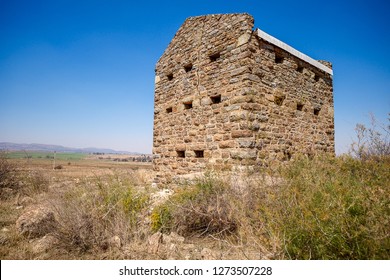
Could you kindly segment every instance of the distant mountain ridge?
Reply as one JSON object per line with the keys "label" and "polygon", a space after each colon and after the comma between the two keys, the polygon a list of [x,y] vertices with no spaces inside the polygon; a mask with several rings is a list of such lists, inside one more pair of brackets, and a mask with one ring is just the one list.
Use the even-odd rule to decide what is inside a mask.
{"label": "distant mountain ridge", "polygon": [[94,153],[117,154],[140,154],[142,153],[135,152],[121,151],[117,151],[112,149],[98,148],[74,148],[66,147],[59,145],[35,144],[37,143],[27,144],[22,144],[7,142],[0,142],[0,150],[17,151],[25,150],[30,151],[34,151],[51,152],[55,151],[58,152],[81,153]]}

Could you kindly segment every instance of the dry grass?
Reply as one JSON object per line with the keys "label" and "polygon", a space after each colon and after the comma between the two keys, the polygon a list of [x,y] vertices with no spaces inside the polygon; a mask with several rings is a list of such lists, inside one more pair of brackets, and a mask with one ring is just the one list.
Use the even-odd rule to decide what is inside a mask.
{"label": "dry grass", "polygon": [[[28,240],[27,240],[17,232],[15,225],[16,220],[22,213],[24,206],[31,203],[32,197],[36,198],[48,190],[48,179],[40,172],[20,172],[17,165],[10,162],[2,155],[0,157],[1,165],[1,169],[12,170],[7,176],[0,177],[0,183],[2,187],[0,195],[0,226],[1,230],[0,235],[0,259],[30,259],[34,258],[34,254],[31,249]],[[29,200],[25,198],[31,198]]]}
{"label": "dry grass", "polygon": [[275,226],[279,228],[283,234],[285,254],[290,258],[311,259],[390,259],[390,253],[390,161],[385,159],[380,161],[374,160],[361,161],[347,156],[337,158],[317,157],[312,160],[300,159],[283,170],[283,175],[286,179],[286,184],[282,185],[281,191],[278,197],[279,209],[277,216],[280,221]]}
{"label": "dry grass", "polygon": [[106,259],[137,258],[143,255],[138,253],[139,247],[146,245],[149,228],[145,223],[145,217],[149,200],[149,178],[144,171],[132,171],[125,173],[93,177],[80,180],[66,186],[62,186],[48,193],[46,197],[47,201],[54,211],[59,225],[57,229],[53,234],[60,242],[58,246],[68,257],[80,259]]}
{"label": "dry grass", "polygon": [[168,232],[174,231],[186,236],[208,236],[225,242],[232,248],[242,248],[240,258],[251,258],[258,252],[257,257],[284,259],[390,259],[390,172],[389,159],[363,161],[347,156],[337,158],[319,155],[311,159],[304,157],[298,158],[274,171],[268,169],[242,176],[236,182],[233,177],[211,174],[189,186],[183,186],[165,203],[154,209],[152,213],[152,229]]}
{"label": "dry grass", "polygon": [[153,231],[172,232],[177,232],[189,238],[195,238],[215,241],[214,246],[219,247],[220,252],[219,259],[260,259],[269,258],[276,259],[283,258],[280,241],[272,228],[268,227],[261,210],[266,200],[270,200],[273,196],[267,196],[280,180],[269,176],[265,171],[261,173],[244,173],[240,174],[208,172],[206,176],[189,185],[179,186],[174,195],[166,202],[153,209],[151,216],[151,223]]}
{"label": "dry grass", "polygon": [[[58,170],[49,169],[43,173],[44,167],[23,166],[19,169],[12,165],[8,174],[2,182],[7,195],[1,195],[0,216],[0,259],[198,259],[203,257],[205,247],[211,252],[212,258],[225,259],[390,259],[390,253],[390,189],[390,160],[386,157],[361,160],[348,156],[342,157],[317,156],[312,159],[302,157],[278,168],[265,168],[249,172],[236,173],[211,171],[196,181],[175,187],[169,199],[156,205],[152,194],[158,191],[151,188],[152,175],[149,170],[134,170],[109,168],[98,173],[92,166],[92,172],[79,176]],[[44,205],[54,212],[58,225],[49,235],[59,241],[44,251],[34,249],[37,240],[30,240],[20,235],[15,228],[15,221],[28,205]],[[178,233],[186,238],[183,244],[163,243],[158,251],[149,251],[148,241],[154,232],[172,233]]]}
{"label": "dry grass", "polygon": [[[53,170],[51,161],[42,159],[26,161],[16,160],[9,160],[2,156],[2,170],[7,171],[1,181],[2,186],[0,213],[0,259],[98,259],[133,258],[131,251],[122,249],[137,238],[144,239],[140,231],[140,222],[145,216],[138,215],[147,203],[147,196],[142,194],[144,187],[150,185],[150,172],[146,169],[139,169],[140,165],[131,163],[123,164],[114,162],[107,167],[108,163],[87,160],[78,164],[66,165],[62,170]],[[20,235],[17,231],[15,222],[25,209],[42,205],[54,212],[58,225],[50,235],[59,241],[51,249],[37,252],[34,248],[39,239],[29,239]]]}

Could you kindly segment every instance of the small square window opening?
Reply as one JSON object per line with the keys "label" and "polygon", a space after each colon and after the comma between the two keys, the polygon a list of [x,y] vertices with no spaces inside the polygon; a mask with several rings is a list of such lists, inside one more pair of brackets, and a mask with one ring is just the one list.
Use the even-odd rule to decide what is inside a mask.
{"label": "small square window opening", "polygon": [[187,64],[189,65],[185,65],[184,68],[186,73],[190,72],[193,68],[193,65],[191,64]]}
{"label": "small square window opening", "polygon": [[195,150],[194,153],[195,153],[195,157],[198,158],[203,158],[204,156],[204,151],[202,150]]}
{"label": "small square window opening", "polygon": [[167,77],[168,81],[171,81],[173,78],[173,74],[171,73],[172,74],[168,74]]}
{"label": "small square window opening", "polygon": [[220,57],[220,53],[219,52],[214,54],[213,54],[209,56],[211,62],[213,62],[217,61]]}
{"label": "small square window opening", "polygon": [[291,152],[289,151],[284,151],[284,156],[283,160],[287,161],[291,160],[292,156]]}
{"label": "small square window opening", "polygon": [[190,109],[194,106],[192,106],[192,101],[184,103],[184,108],[186,109]]}
{"label": "small square window opening", "polygon": [[283,57],[279,55],[275,55],[275,63],[279,64],[282,63],[283,63],[284,58]]}
{"label": "small square window opening", "polygon": [[217,95],[212,97],[211,96],[211,100],[213,104],[217,104],[221,102],[221,95]]}
{"label": "small square window opening", "polygon": [[173,110],[172,107],[170,107],[166,109],[167,114],[168,113],[172,113]]}
{"label": "small square window opening", "polygon": [[180,158],[185,158],[185,151],[176,151],[177,153],[177,157]]}

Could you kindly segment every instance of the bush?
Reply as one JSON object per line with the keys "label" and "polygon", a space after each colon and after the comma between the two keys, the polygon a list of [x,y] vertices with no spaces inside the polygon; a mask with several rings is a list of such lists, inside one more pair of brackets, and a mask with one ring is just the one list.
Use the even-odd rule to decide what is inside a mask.
{"label": "bush", "polygon": [[49,181],[47,177],[42,172],[38,171],[29,171],[25,172],[18,170],[14,164],[9,162],[9,161],[6,157],[5,153],[1,152],[0,155],[0,198],[3,199],[13,197],[18,194],[24,194],[22,195],[32,196],[44,192],[48,190]]}
{"label": "bush", "polygon": [[154,208],[151,214],[151,228],[153,232],[155,232],[160,231],[165,233],[171,231],[173,227],[173,222],[172,218],[173,207],[169,203],[165,203],[163,204],[158,206]]}
{"label": "bush", "polygon": [[180,189],[165,203],[156,207],[151,213],[152,230],[155,231],[159,230],[164,232],[175,231],[185,236],[214,234],[215,235],[223,235],[235,232],[237,228],[237,222],[234,216],[234,207],[232,201],[229,197],[229,189],[223,181],[219,180],[211,174],[209,174],[197,182],[193,185],[186,186]]}
{"label": "bush", "polygon": [[9,162],[4,152],[0,152],[0,187],[1,193],[4,188],[11,188],[11,189],[17,186],[16,169],[15,165]]}
{"label": "bush", "polygon": [[51,200],[57,214],[59,225],[56,235],[61,240],[63,245],[67,251],[91,252],[106,251],[110,246],[110,239],[117,235],[123,244],[128,241],[138,233],[141,229],[142,222],[144,218],[143,214],[148,204],[148,195],[144,192],[135,189],[130,182],[124,181],[115,176],[110,178],[97,178],[92,181],[82,181],[79,186],[73,187],[62,193],[58,193]]}
{"label": "bush", "polygon": [[317,156],[312,160],[302,158],[292,163],[283,170],[282,174],[285,180],[276,194],[274,211],[270,211],[275,215],[277,222],[272,225],[279,228],[280,236],[284,236],[285,254],[292,259],[390,259],[390,200],[389,195],[390,189],[390,166],[387,162],[367,161],[360,161],[347,156],[338,158]]}
{"label": "bush", "polygon": [[29,171],[29,172],[21,174],[19,177],[23,187],[20,192],[26,194],[24,195],[33,196],[40,193],[47,192],[49,187],[49,179],[46,175],[39,171]]}

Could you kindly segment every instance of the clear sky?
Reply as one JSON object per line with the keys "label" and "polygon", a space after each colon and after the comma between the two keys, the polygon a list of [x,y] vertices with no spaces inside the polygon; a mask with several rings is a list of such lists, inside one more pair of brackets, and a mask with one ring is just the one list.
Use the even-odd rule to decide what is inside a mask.
{"label": "clear sky", "polygon": [[336,152],[347,151],[353,137],[356,123],[368,123],[371,112],[381,121],[385,123],[390,109],[390,2],[385,0],[356,1],[348,0],[307,1],[215,0],[126,1],[72,0],[42,1],[0,0],[0,142],[55,144],[80,148],[89,147],[110,148],[151,154],[152,144],[154,80],[154,67],[177,30],[187,17],[208,14],[246,12],[254,16],[257,27],[315,59],[321,59],[333,62],[336,142]]}

